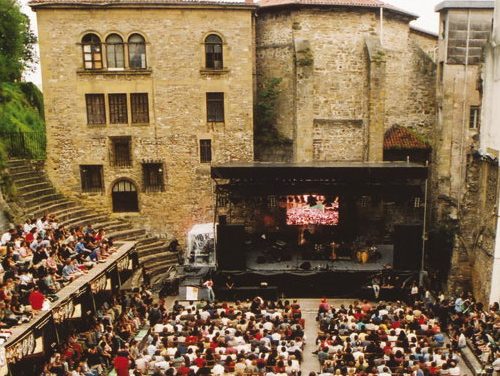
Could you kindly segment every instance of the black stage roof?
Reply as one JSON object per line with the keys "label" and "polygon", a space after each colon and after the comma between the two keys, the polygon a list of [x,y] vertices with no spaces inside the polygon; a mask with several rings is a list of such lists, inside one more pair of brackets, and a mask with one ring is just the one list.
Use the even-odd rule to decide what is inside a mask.
{"label": "black stage roof", "polygon": [[405,162],[315,162],[293,163],[265,162],[235,162],[225,164],[213,165],[211,169],[211,177],[215,179],[271,180],[282,179],[320,179],[360,181],[379,181],[383,182],[387,179],[426,179],[428,176],[428,167],[421,164]]}

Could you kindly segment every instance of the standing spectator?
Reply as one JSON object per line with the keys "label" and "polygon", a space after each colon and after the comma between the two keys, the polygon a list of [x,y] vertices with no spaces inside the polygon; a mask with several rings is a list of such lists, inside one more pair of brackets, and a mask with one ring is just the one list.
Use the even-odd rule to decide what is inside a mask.
{"label": "standing spectator", "polygon": [[213,290],[213,286],[214,284],[212,279],[210,278],[208,278],[203,284],[203,285],[207,290],[208,296],[208,300],[211,302],[215,300],[215,295]]}
{"label": "standing spectator", "polygon": [[114,359],[114,366],[117,376],[129,376],[129,361],[127,352],[123,351],[119,351],[117,355]]}
{"label": "standing spectator", "polygon": [[36,285],[35,285],[29,296],[29,301],[32,308],[34,310],[38,311],[42,309],[45,298],[45,297],[39,290],[38,286]]}

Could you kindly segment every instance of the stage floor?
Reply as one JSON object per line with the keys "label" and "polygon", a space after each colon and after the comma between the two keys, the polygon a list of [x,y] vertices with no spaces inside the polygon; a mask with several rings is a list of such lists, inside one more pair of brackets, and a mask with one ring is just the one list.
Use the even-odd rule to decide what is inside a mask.
{"label": "stage floor", "polygon": [[[376,245],[381,255],[380,259],[368,262],[363,264],[353,260],[340,260],[332,261],[303,259],[299,251],[291,251],[291,260],[286,261],[272,262],[269,259],[262,251],[250,251],[246,253],[246,266],[247,270],[258,271],[294,271],[301,270],[300,265],[304,262],[309,262],[311,266],[310,270],[323,270],[327,269],[333,271],[375,271],[382,270],[384,266],[388,264],[392,266],[393,262],[393,245]],[[260,257],[264,257],[267,261],[263,263],[258,263],[257,260]]]}

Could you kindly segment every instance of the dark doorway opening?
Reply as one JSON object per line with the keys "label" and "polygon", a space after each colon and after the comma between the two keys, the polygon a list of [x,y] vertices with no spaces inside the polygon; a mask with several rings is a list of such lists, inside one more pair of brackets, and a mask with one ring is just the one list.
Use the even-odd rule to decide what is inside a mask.
{"label": "dark doorway opening", "polygon": [[112,189],[112,194],[113,212],[138,212],[138,196],[136,186],[131,182],[127,180],[120,180],[115,183]]}

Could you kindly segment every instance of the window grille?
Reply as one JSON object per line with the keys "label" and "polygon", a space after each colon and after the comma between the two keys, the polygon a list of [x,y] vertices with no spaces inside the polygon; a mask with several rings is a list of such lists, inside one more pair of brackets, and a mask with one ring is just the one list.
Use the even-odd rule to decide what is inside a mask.
{"label": "window grille", "polygon": [[206,139],[204,140],[200,140],[200,162],[203,163],[207,163],[211,162],[212,158],[211,141],[210,139]]}
{"label": "window grille", "polygon": [[102,165],[80,165],[80,169],[81,183],[82,192],[94,193],[98,193],[102,192],[104,188],[103,179],[103,169]]}
{"label": "window grille", "polygon": [[110,139],[112,144],[111,151],[112,154],[110,159],[113,166],[118,167],[129,167],[132,165],[131,150],[131,137],[114,137]]}
{"label": "window grille", "polygon": [[133,124],[145,124],[149,123],[149,114],[148,97],[148,93],[131,93],[131,115]]}
{"label": "window grille", "polygon": [[207,122],[224,122],[224,93],[206,93],[207,107]]}
{"label": "window grille", "polygon": [[85,97],[86,102],[87,118],[87,124],[92,125],[101,125],[106,124],[105,101],[104,94],[86,94]]}
{"label": "window grille", "polygon": [[127,98],[126,94],[108,94],[109,105],[110,123],[113,124],[125,124],[128,122],[127,109]]}
{"label": "window grille", "polygon": [[163,163],[142,163],[143,181],[143,187],[146,192],[160,192],[164,191],[164,172]]}

